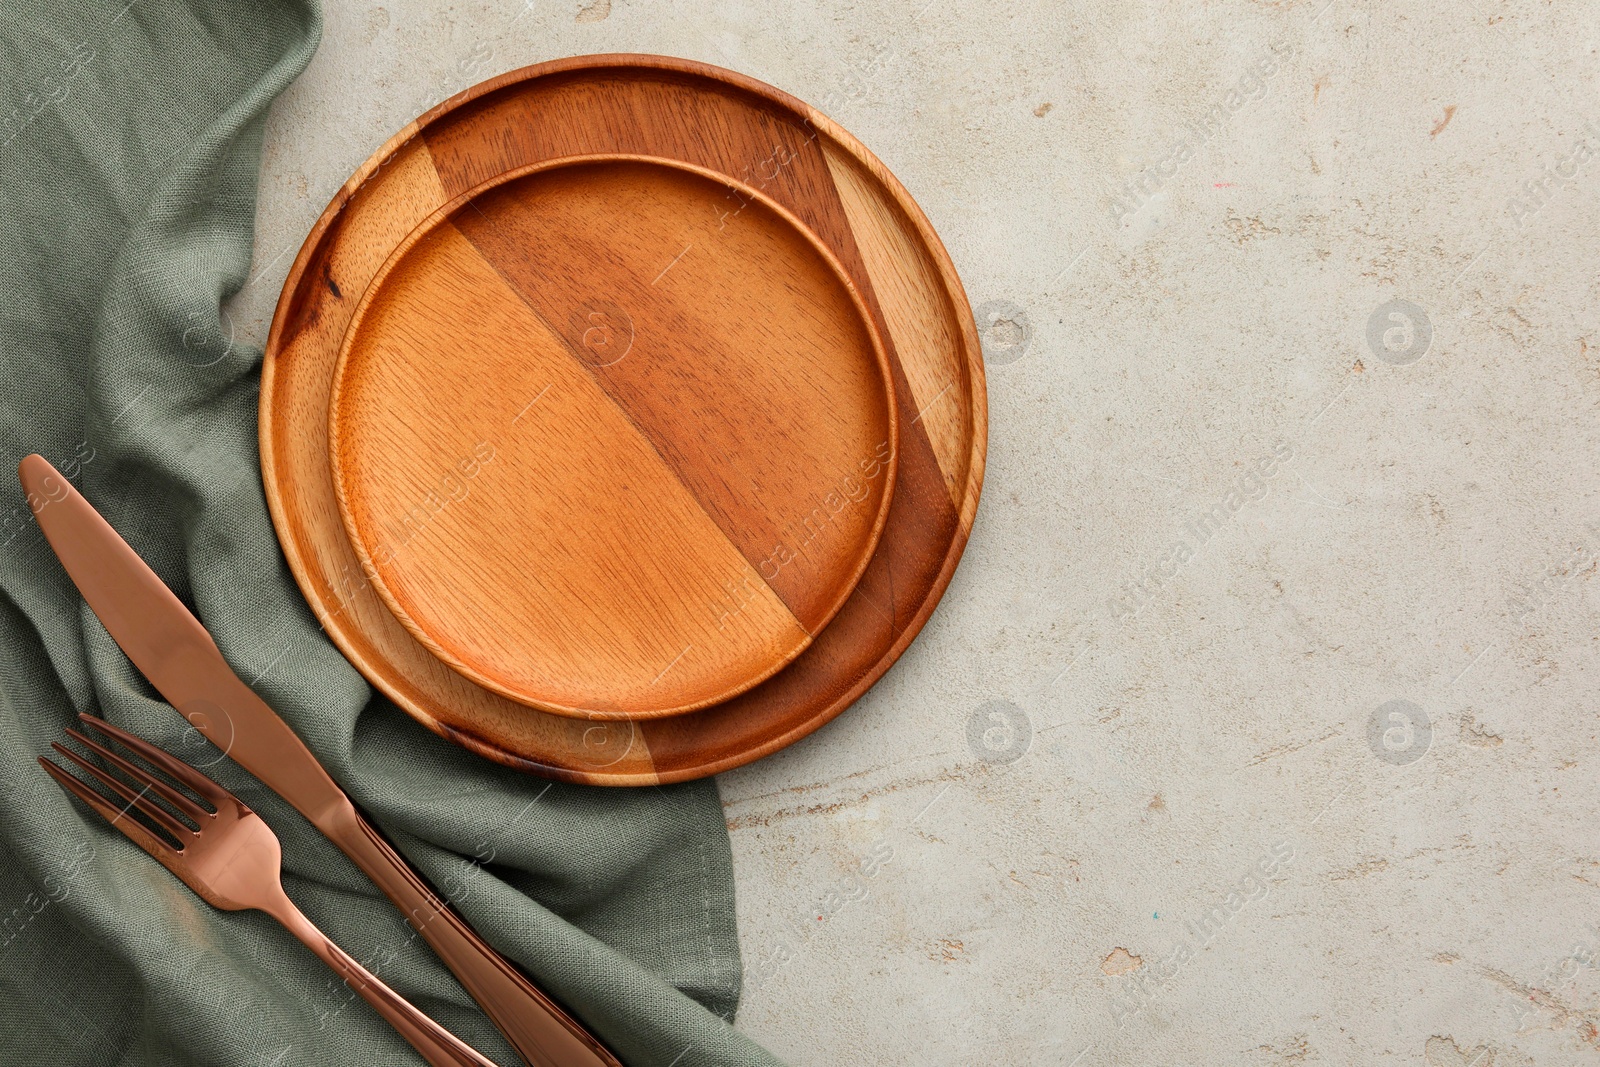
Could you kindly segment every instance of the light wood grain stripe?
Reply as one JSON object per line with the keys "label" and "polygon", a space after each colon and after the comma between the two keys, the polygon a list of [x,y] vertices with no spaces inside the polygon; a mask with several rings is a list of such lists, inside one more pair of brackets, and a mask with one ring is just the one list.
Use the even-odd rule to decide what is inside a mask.
{"label": "light wood grain stripe", "polygon": [[847,217],[911,391],[916,411],[913,420],[925,432],[944,476],[953,504],[959,507],[964,497],[972,431],[966,369],[954,326],[937,296],[937,273],[923,250],[893,216],[893,208],[874,195],[869,179],[855,159],[835,146],[826,149],[828,163]]}

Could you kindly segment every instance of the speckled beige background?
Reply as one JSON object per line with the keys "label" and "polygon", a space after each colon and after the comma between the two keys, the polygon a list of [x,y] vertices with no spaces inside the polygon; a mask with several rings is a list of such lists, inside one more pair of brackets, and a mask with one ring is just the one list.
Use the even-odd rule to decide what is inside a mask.
{"label": "speckled beige background", "polygon": [[501,70],[574,53],[652,50],[730,66],[825,106],[896,171],[943,235],[982,318],[990,354],[990,472],[972,544],[940,610],[901,664],[848,714],[803,744],[721,779],[736,856],[748,988],[738,1025],[796,1065],[1397,1063],[1480,1067],[1600,1061],[1600,837],[1597,828],[1600,499],[1593,470],[1599,433],[1600,11],[1593,3],[1260,2],[1039,4],[934,0],[805,8],[719,2],[329,3],[323,50],[271,115],[254,279],[230,310],[241,338],[260,344],[293,252],[340,182],[396,129],[433,102]]}

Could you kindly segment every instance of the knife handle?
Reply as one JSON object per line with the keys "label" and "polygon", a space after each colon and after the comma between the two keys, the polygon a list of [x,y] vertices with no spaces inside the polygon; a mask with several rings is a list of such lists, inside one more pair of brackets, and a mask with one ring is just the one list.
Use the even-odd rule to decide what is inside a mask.
{"label": "knife handle", "polygon": [[319,827],[396,905],[523,1058],[534,1067],[623,1067],[622,1063],[569,1014],[484,941],[414,872],[408,863],[347,800],[319,821]]}

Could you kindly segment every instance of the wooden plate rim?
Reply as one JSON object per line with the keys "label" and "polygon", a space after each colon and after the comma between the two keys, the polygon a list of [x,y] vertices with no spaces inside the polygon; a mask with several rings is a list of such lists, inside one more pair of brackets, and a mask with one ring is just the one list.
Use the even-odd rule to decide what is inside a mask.
{"label": "wooden plate rim", "polygon": [[[341,187],[308,232],[284,281],[271,325],[262,367],[261,396],[271,395],[276,377],[274,359],[289,325],[289,299],[349,202],[371,177],[436,119],[490,93],[520,82],[577,71],[650,70],[719,82],[801,117],[843,149],[885,189],[894,207],[931,258],[954,311],[965,359],[972,429],[964,491],[957,509],[955,530],[939,572],[900,635],[873,666],[829,704],[786,731],[732,754],[668,770],[606,774],[603,768],[586,770],[551,764],[510,752],[406,702],[405,711],[441,736],[496,762],[566,782],[612,786],[647,786],[692,780],[740,767],[787,747],[831,722],[883,676],[923,628],[945,592],[967,544],[981,496],[986,460],[988,411],[986,375],[970,303],[950,256],[921,208],[896,176],[852,134],[818,110],[782,90],[738,72],[697,61],[645,53],[603,53],[562,58],[507,71],[441,101],[384,142]],[[277,447],[269,410],[263,406],[258,417],[265,496],[275,525],[283,529],[288,520],[284,499],[277,487]],[[304,583],[312,570],[297,544],[280,536],[278,543],[293,574]],[[329,633],[336,646],[367,678],[379,671],[341,636]]]}

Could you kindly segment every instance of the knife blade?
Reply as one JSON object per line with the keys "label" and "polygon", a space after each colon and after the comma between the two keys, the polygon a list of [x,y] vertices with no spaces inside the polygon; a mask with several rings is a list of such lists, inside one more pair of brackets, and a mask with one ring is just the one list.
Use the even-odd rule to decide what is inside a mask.
{"label": "knife blade", "polygon": [[64,476],[39,455],[29,455],[19,464],[19,479],[44,536],[87,603],[131,661],[197,731],[299,811],[347,854],[399,908],[528,1063],[539,1067],[622,1067],[595,1037],[476,934],[411,868],[357,809],[288,724],[235,673],[204,626]]}

